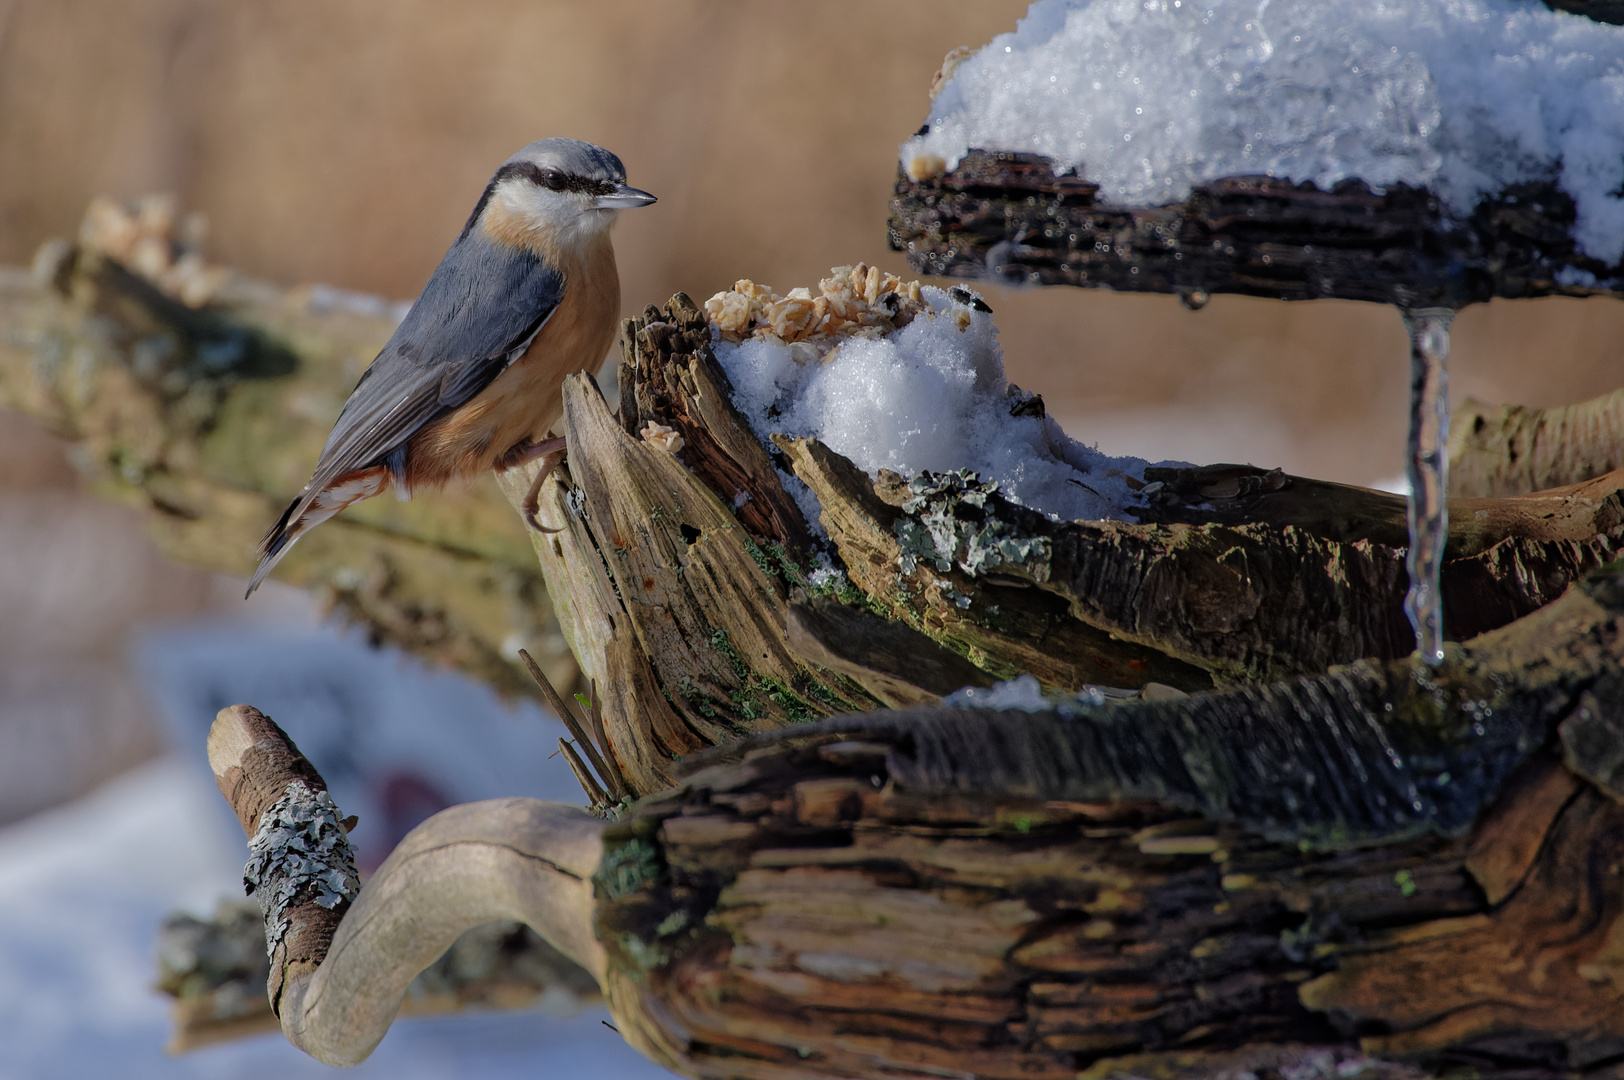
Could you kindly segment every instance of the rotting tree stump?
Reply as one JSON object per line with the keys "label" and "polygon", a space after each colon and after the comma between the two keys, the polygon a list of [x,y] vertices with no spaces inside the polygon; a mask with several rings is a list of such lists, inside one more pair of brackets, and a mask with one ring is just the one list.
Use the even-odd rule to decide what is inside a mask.
{"label": "rotting tree stump", "polygon": [[[570,458],[543,487],[541,519],[560,531],[534,540],[564,635],[600,697],[610,752],[635,796],[658,791],[676,779],[674,759],[751,734],[837,714],[931,702],[957,688],[1033,673],[1049,691],[1080,692],[1092,686],[1134,691],[1156,683],[1184,693],[1313,673],[1360,659],[1407,656],[1413,641],[1400,604],[1406,588],[1402,498],[1243,466],[1151,470],[1136,522],[1057,522],[1008,501],[973,475],[870,478],[819,441],[776,438],[768,451],[734,409],[703,313],[681,294],[623,327],[619,406],[613,411],[585,375],[564,386]],[[1470,638],[1536,611],[1615,554],[1624,540],[1624,471],[1567,488],[1517,497],[1455,501],[1444,592],[1454,639]],[[848,576],[838,587],[811,584],[811,531],[779,478],[790,470],[818,496],[829,548]],[[517,469],[503,483],[516,504],[529,486]]]}
{"label": "rotting tree stump", "polygon": [[[413,971],[467,926],[486,917],[520,918],[598,978],[620,1033],[655,1060],[691,1077],[774,1078],[1377,1076],[1573,1077],[1614,1075],[1624,1039],[1623,883],[1624,578],[1616,565],[1536,614],[1451,650],[1442,668],[1365,661],[1318,676],[1179,699],[1030,712],[922,707],[839,718],[750,738],[609,822],[536,800],[500,800],[447,810],[413,831],[335,922],[331,951],[287,963],[279,985],[283,1030],[299,1045],[334,1065],[360,1060],[382,1037]],[[233,804],[265,802],[298,776],[230,748],[270,743],[275,727],[243,706],[221,710],[210,757]]]}

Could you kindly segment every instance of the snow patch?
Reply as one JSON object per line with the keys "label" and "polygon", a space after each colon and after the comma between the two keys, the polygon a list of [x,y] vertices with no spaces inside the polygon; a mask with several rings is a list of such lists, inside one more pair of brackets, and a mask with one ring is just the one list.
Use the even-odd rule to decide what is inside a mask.
{"label": "snow patch", "polygon": [[[769,331],[736,342],[714,333],[714,355],[733,383],[735,404],[761,439],[775,432],[795,437],[815,437],[875,478],[883,468],[911,477],[923,471],[939,473],[967,469],[997,483],[1003,496],[1059,519],[1132,519],[1147,462],[1135,457],[1111,457],[1066,436],[1037,400],[1007,383],[994,320],[984,301],[968,289],[921,288],[924,311],[890,333],[845,337],[821,354],[801,342],[787,343]],[[786,477],[788,489],[814,524],[818,513],[815,497],[797,478]]]}
{"label": "snow patch", "polygon": [[1112,203],[1153,205],[1181,201],[1197,184],[1228,176],[1264,174],[1326,188],[1355,177],[1379,187],[1400,182],[1434,191],[1458,216],[1468,214],[1480,198],[1520,182],[1557,180],[1578,206],[1574,237],[1589,255],[1616,264],[1624,249],[1624,30],[1522,0],[1386,0],[1380,3],[1332,3],[1315,0],[1037,0],[1016,27],[957,65],[934,101],[927,133],[902,144],[902,164],[915,176],[955,165],[969,148],[1035,152],[1081,171]]}

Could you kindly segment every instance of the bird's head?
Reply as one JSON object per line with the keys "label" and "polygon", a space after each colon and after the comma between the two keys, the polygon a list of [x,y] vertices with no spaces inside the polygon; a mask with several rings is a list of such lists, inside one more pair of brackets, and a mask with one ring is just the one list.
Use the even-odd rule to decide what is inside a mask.
{"label": "bird's head", "polygon": [[616,155],[591,143],[569,138],[547,138],[529,144],[509,158],[495,173],[463,232],[465,236],[476,224],[482,224],[493,238],[515,243],[528,236],[544,239],[549,246],[576,246],[607,230],[621,210],[655,203],[655,196],[626,184],[624,166]]}

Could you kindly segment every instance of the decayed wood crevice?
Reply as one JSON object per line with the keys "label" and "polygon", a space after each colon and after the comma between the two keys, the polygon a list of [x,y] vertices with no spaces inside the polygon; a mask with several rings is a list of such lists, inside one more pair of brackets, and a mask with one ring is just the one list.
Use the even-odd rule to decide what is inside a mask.
{"label": "decayed wood crevice", "polygon": [[681,460],[713,491],[735,502],[733,510],[740,523],[755,537],[785,545],[795,555],[804,555],[812,540],[800,510],[779,482],[765,448],[731,404],[731,386],[712,355],[710,327],[703,312],[684,294],[678,293],[663,308],[647,307],[640,319],[626,320],[621,333],[619,418],[626,431],[635,437],[650,423],[672,427],[686,442]]}
{"label": "decayed wood crevice", "polygon": [[[308,287],[283,288],[233,275],[204,309],[189,309],[108,258],[60,244],[40,281],[23,271],[0,268],[0,406],[33,415],[74,443],[74,459],[101,494],[143,509],[153,538],[179,561],[246,576],[255,564],[254,545],[303,483],[350,388],[395,327],[376,301],[377,312],[353,310]],[[532,684],[512,656],[510,641],[526,643],[559,684],[574,686],[574,665],[553,623],[547,596],[522,527],[490,484],[435,492],[407,503],[377,498],[356,506],[302,540],[278,570],[279,578],[312,589],[375,637],[440,663],[450,664],[509,693],[530,693]]]}
{"label": "decayed wood crevice", "polygon": [[[1572,198],[1554,183],[1516,185],[1483,202],[1466,218],[1450,215],[1431,192],[1394,183],[1377,193],[1359,180],[1342,181],[1330,191],[1262,176],[1233,177],[1197,186],[1185,201],[1161,207],[1122,207],[1098,200],[1098,185],[1036,154],[971,150],[952,171],[915,180],[899,174],[890,208],[889,240],[916,272],[938,276],[1180,294],[1197,307],[1212,293],[1232,293],[1282,299],[1343,298],[1418,307],[1462,305],[1498,297],[1619,295],[1624,269],[1581,254],[1571,232],[1575,214]],[[1593,285],[1564,284],[1569,266],[1593,275]]]}
{"label": "decayed wood crevice", "polygon": [[[777,455],[767,452],[732,404],[728,379],[715,362],[704,317],[681,295],[623,328],[620,412],[612,414],[588,379],[573,379],[564,391],[571,456],[542,491],[543,521],[560,532],[534,540],[565,636],[600,694],[614,755],[638,795],[671,783],[671,759],[757,731],[877,706],[929,702],[952,688],[1031,672],[1050,688],[1170,686],[1187,691],[1323,670],[1333,664],[1406,655],[1414,641],[1401,605],[1405,589],[1403,503],[1395,496],[1238,466],[1154,470],[1141,489],[1143,523],[1052,522],[963,476],[871,479],[815,440],[777,440]],[[1445,595],[1451,635],[1466,638],[1533,612],[1614,554],[1624,534],[1623,472],[1567,489],[1514,499],[1455,500]],[[808,579],[812,540],[774,465],[796,474],[819,497],[822,527],[851,584],[813,589]],[[503,483],[516,506],[532,473],[516,469]]]}
{"label": "decayed wood crevice", "polygon": [[1469,398],[1460,405],[1452,418],[1449,450],[1451,491],[1456,494],[1483,497],[1506,496],[1577,484],[1624,467],[1624,391],[1617,391],[1579,404],[1539,409],[1516,405],[1489,406]]}
{"label": "decayed wood crevice", "polygon": [[[791,649],[787,635],[789,584],[782,575],[797,564],[782,545],[765,551],[743,528],[722,500],[661,443],[627,433],[588,378],[575,375],[564,387],[570,458],[544,488],[542,522],[564,530],[534,541],[567,638],[585,673],[600,686],[611,747],[635,794],[656,790],[670,782],[670,759],[756,731],[880,706],[883,702],[848,675],[821,667]],[[529,486],[524,470],[515,470],[503,485],[515,501]]]}

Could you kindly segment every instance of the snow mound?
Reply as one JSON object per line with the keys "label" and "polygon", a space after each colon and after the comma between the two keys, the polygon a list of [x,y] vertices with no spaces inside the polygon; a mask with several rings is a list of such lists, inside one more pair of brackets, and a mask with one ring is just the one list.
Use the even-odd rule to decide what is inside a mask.
{"label": "snow mound", "polygon": [[1482,197],[1517,183],[1555,180],[1577,203],[1576,240],[1590,256],[1616,264],[1624,247],[1624,30],[1523,0],[1383,0],[1371,3],[1288,0],[1037,0],[1017,27],[967,58],[950,57],[925,133],[902,144],[901,163],[916,180],[954,166],[969,148],[1035,152],[1081,171],[1113,203],[1151,205],[1182,201],[1194,185],[1228,176],[1263,174],[1329,188],[1341,179],[1358,178],[1376,186],[1404,183],[1436,192],[1454,214],[1466,215]]}
{"label": "snow mound", "polygon": [[[1136,457],[1113,458],[1066,436],[1036,398],[1007,383],[991,310],[980,296],[962,286],[948,290],[885,278],[870,299],[852,300],[851,281],[868,278],[869,267],[836,267],[816,298],[802,288],[783,298],[747,280],[708,302],[716,358],[734,385],[734,403],[763,441],[772,433],[817,438],[874,477],[884,468],[907,476],[967,469],[996,482],[1006,497],[1058,519],[1132,519],[1147,462]],[[786,320],[774,316],[792,298],[797,305],[825,314],[789,322],[795,341],[779,336]],[[798,479],[785,478],[810,521],[817,522],[816,500]],[[829,333],[834,321],[849,328],[843,333]]]}

